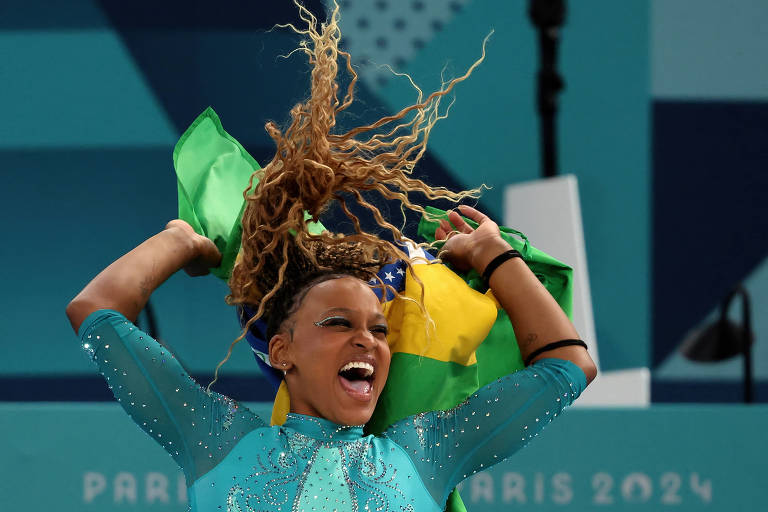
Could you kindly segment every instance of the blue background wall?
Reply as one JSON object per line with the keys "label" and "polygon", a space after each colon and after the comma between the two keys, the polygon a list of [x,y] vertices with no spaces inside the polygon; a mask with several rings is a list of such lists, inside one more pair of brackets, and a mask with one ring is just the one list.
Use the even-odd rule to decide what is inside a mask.
{"label": "blue background wall", "polygon": [[[230,2],[216,7],[205,2],[131,2],[79,0],[66,3],[6,1],[0,7],[0,104],[5,114],[0,130],[0,164],[5,181],[0,212],[6,220],[6,243],[1,247],[3,292],[0,325],[0,375],[7,384],[3,398],[102,398],[70,332],[62,311],[65,304],[99,269],[159,229],[176,214],[174,173],[169,159],[176,138],[201,110],[212,104],[229,130],[262,162],[270,159],[272,147],[262,127],[266,118],[285,122],[287,109],[307,93],[308,69],[302,57],[278,58],[296,47],[298,38],[286,30],[265,31],[277,23],[296,20],[296,9],[288,2]],[[688,330],[702,322],[736,280],[746,279],[757,298],[764,297],[768,282],[758,270],[767,255],[766,212],[760,197],[765,185],[768,76],[763,60],[768,12],[765,2],[626,1],[593,0],[570,3],[560,62],[566,81],[559,121],[560,168],[579,177],[596,327],[604,370],[647,365],[659,370],[654,385],[654,400],[707,400],[707,391],[678,387],[696,377],[718,387],[738,377],[738,361],[706,368],[681,362],[673,351]],[[419,172],[432,182],[458,188],[489,184],[480,205],[499,218],[504,185],[538,177],[538,126],[533,103],[536,48],[524,1],[377,1],[342,1],[344,43],[357,58],[363,79],[358,93],[361,103],[346,125],[385,114],[415,100],[406,82],[375,66],[386,63],[411,74],[426,91],[438,87],[441,69],[450,77],[461,73],[479,55],[482,38],[493,28],[486,62],[457,91],[451,114],[434,130],[427,159]],[[153,297],[162,337],[196,375],[209,374],[237,333],[233,312],[222,302],[227,289],[213,278],[191,279],[177,275]],[[244,346],[226,367],[229,377],[249,384],[246,398],[259,399],[259,377]],[[766,378],[765,328],[757,325],[757,377]],[[306,5],[320,13],[324,4],[317,0]],[[758,319],[767,301],[754,304]]]}
{"label": "blue background wall", "polygon": [[[741,358],[710,364],[690,363],[673,350],[689,332],[712,320],[720,303],[735,283],[742,281],[751,295],[755,335],[754,360],[758,398],[768,400],[766,381],[768,377],[768,326],[765,321],[768,310],[768,213],[765,196],[768,179],[768,72],[765,62],[765,51],[768,47],[768,4],[759,0],[744,0],[733,2],[678,0],[668,2],[659,0],[652,3],[651,18],[653,203],[651,228],[654,249],[652,265],[653,369],[653,399],[657,401],[721,401],[740,400]],[[738,300],[731,310],[733,320],[741,321]]]}

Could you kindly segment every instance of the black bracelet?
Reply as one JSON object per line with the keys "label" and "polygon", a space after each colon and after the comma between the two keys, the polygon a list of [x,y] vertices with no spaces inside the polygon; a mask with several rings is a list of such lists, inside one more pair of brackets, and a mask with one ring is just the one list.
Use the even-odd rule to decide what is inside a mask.
{"label": "black bracelet", "polygon": [[576,345],[581,346],[587,349],[586,343],[581,340],[573,339],[569,339],[550,343],[536,350],[527,357],[525,361],[525,366],[530,366],[531,360],[540,354],[547,351],[566,346],[571,346]]}
{"label": "black bracelet", "polygon": [[511,249],[499,255],[489,262],[484,270],[482,274],[482,278],[486,284],[486,285],[490,286],[489,280],[492,274],[501,264],[510,259],[515,258],[522,258],[521,253],[514,249]]}

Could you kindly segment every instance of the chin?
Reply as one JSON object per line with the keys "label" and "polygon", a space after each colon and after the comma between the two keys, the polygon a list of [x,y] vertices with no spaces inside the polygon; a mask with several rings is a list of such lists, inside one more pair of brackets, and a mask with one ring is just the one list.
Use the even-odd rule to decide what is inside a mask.
{"label": "chin", "polygon": [[365,425],[372,418],[374,408],[367,408],[358,410],[354,410],[349,408],[344,408],[336,414],[336,423],[347,426],[356,426]]}
{"label": "chin", "polygon": [[379,388],[374,381],[367,388],[357,389],[355,387],[348,385],[342,377],[337,378],[334,403],[330,404],[333,410],[328,412],[333,414],[333,421],[338,424],[352,426],[364,425],[371,419],[377,403],[380,393]]}

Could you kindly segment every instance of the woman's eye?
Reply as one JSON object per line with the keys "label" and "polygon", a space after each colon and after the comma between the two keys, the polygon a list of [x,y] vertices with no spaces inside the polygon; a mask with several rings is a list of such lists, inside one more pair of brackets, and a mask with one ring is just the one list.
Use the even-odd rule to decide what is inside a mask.
{"label": "woman's eye", "polygon": [[[344,317],[330,317],[314,323],[316,326],[323,327],[335,327],[352,328],[352,322],[348,319]],[[380,336],[386,336],[388,333],[388,327],[385,325],[376,325],[369,328],[369,331],[375,335]]]}
{"label": "woman's eye", "polygon": [[387,326],[379,325],[381,326],[375,326],[369,330],[375,334],[380,334],[385,336],[388,334],[388,330]]}
{"label": "woman's eye", "polygon": [[315,323],[315,325],[324,327],[341,326],[348,327],[352,324],[344,317],[330,317]]}

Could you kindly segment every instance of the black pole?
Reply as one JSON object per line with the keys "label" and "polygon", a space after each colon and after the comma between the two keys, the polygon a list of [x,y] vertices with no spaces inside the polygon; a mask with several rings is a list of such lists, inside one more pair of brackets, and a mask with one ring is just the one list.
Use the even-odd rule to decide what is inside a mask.
{"label": "black pole", "polygon": [[538,31],[540,65],[537,75],[537,107],[540,118],[540,137],[543,177],[552,177],[557,175],[558,171],[556,133],[556,115],[558,107],[558,95],[564,86],[563,79],[557,71],[557,56],[560,34],[560,27],[564,22],[566,11],[564,0],[529,0],[529,16]]}
{"label": "black pole", "polygon": [[145,305],[143,312],[145,315],[147,323],[147,327],[144,329],[146,333],[150,335],[154,339],[159,341],[159,336],[160,336],[155,314],[154,313],[154,309],[149,300],[148,300]]}
{"label": "black pole", "polygon": [[748,295],[742,286],[738,286],[742,297],[742,320],[744,329],[743,334],[742,345],[744,357],[743,359],[744,369],[744,403],[753,403],[752,349],[751,312],[750,304]]}
{"label": "black pole", "polygon": [[744,403],[752,403],[753,399],[752,354],[751,308],[748,294],[740,283],[731,291],[722,304],[720,320],[721,339],[726,339],[724,332],[726,328],[727,321],[727,314],[731,303],[737,295],[741,297],[742,301],[742,323],[741,338],[738,342],[743,356],[743,395]]}

